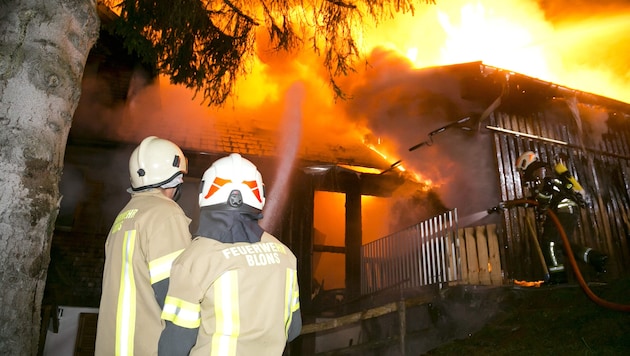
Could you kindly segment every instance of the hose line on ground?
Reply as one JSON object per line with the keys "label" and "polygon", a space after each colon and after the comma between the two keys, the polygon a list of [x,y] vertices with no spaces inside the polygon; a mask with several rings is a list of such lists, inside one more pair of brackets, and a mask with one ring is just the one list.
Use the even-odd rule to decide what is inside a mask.
{"label": "hose line on ground", "polygon": [[[547,209],[546,213],[553,221],[558,230],[563,241],[564,250],[574,271],[579,284],[588,297],[597,304],[606,308],[619,311],[630,312],[630,305],[624,304],[620,304],[604,300],[596,295],[590,288],[585,281],[580,270],[574,255],[570,247],[570,243],[566,234],[566,233],[557,216],[551,209]],[[515,200],[504,202],[506,208],[514,206],[536,206],[539,204],[533,200],[524,199],[520,200]]]}

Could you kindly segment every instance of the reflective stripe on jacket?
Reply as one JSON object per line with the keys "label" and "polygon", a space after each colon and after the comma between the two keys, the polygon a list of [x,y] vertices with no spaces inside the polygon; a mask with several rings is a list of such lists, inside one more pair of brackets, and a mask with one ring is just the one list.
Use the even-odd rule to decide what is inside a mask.
{"label": "reflective stripe on jacket", "polygon": [[189,226],[190,220],[176,203],[156,189],[144,192],[134,193],[127,205],[119,214],[112,226],[106,242],[102,290],[99,312],[96,341],[96,355],[118,356],[135,355],[157,355],[157,347],[160,334],[164,324],[160,317],[161,310],[153,288],[153,284],[165,281],[169,278],[171,265],[176,258],[191,241]]}

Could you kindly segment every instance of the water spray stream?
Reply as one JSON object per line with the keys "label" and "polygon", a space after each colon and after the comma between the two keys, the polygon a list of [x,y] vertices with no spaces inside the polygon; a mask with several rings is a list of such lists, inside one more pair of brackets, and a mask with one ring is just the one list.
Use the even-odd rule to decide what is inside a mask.
{"label": "water spray stream", "polygon": [[461,226],[467,226],[472,224],[486,217],[490,214],[490,212],[486,210],[481,211],[477,212],[474,213],[458,219],[458,225]]}
{"label": "water spray stream", "polygon": [[283,116],[283,122],[282,138],[278,146],[277,155],[279,161],[274,183],[269,192],[266,192],[267,199],[264,209],[264,218],[261,222],[261,226],[266,230],[270,231],[274,231],[280,220],[280,216],[283,212],[288,196],[287,188],[291,177],[301,137],[302,113],[302,103],[304,99],[305,89],[303,83],[296,83],[291,86],[287,93],[286,107]]}

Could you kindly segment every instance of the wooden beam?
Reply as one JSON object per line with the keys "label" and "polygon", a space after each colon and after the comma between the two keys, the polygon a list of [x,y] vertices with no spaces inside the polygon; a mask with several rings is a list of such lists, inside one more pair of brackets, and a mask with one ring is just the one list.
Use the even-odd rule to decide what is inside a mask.
{"label": "wooden beam", "polygon": [[346,250],[345,261],[345,272],[346,294],[349,299],[353,299],[359,297],[361,292],[361,257],[362,235],[362,201],[361,188],[362,182],[357,176],[353,181],[349,183],[346,188],[345,213],[345,246]]}
{"label": "wooden beam", "polygon": [[392,302],[373,308],[367,310],[320,322],[303,325],[301,332],[302,335],[329,330],[380,316],[399,311],[404,306],[405,309],[418,305],[431,302],[432,298],[429,296],[422,296],[424,297],[411,298],[404,301],[404,303],[399,302]]}
{"label": "wooden beam", "polygon": [[343,246],[339,246],[321,245],[313,245],[313,252],[323,252],[336,253],[345,254],[347,249]]}

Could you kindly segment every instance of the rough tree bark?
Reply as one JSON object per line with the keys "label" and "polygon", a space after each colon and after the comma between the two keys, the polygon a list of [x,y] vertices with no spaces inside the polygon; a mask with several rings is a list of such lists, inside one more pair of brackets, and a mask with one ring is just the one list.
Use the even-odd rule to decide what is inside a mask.
{"label": "rough tree bark", "polygon": [[72,118],[79,101],[83,71],[89,51],[98,38],[99,24],[95,0],[0,0],[0,287],[0,355],[33,355],[37,354],[40,323],[40,310],[50,256],[50,245],[60,199],[58,185],[62,169],[64,152]]}

